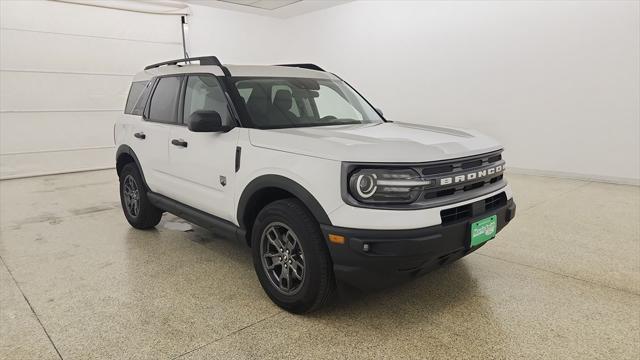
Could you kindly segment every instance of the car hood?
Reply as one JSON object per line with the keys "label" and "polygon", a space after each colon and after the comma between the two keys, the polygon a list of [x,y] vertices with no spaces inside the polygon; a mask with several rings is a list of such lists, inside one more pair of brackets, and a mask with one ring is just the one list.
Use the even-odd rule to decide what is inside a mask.
{"label": "car hood", "polygon": [[493,139],[473,131],[395,122],[376,124],[343,125],[263,130],[250,128],[249,135],[252,145],[265,148],[333,160],[357,162],[423,162],[456,158],[479,154],[501,149],[500,144]]}

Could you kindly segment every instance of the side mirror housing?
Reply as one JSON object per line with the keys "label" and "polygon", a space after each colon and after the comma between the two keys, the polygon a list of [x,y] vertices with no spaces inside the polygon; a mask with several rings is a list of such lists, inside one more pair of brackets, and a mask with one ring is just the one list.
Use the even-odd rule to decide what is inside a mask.
{"label": "side mirror housing", "polygon": [[377,113],[382,117],[384,116],[383,113],[383,111],[379,108],[376,107],[374,108]]}
{"label": "side mirror housing", "polygon": [[222,125],[221,115],[217,112],[212,110],[201,110],[193,113],[189,118],[188,129],[193,132],[224,132],[229,131],[231,127]]}

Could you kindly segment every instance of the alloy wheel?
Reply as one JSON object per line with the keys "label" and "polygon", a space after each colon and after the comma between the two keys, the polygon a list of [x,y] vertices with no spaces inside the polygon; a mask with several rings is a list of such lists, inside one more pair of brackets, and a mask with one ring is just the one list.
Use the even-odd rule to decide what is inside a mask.
{"label": "alloy wheel", "polygon": [[266,226],[261,237],[260,246],[260,253],[263,267],[270,281],[278,291],[286,295],[294,295],[299,291],[303,284],[305,276],[305,263],[304,254],[301,245],[297,236],[290,227],[277,221]]}
{"label": "alloy wheel", "polygon": [[134,218],[138,216],[140,211],[140,191],[138,186],[135,180],[132,175],[127,175],[124,180],[123,185],[123,195],[126,211]]}

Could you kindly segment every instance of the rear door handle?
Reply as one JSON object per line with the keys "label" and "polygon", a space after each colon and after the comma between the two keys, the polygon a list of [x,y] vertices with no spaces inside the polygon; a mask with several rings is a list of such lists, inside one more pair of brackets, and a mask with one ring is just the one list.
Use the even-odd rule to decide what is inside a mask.
{"label": "rear door handle", "polygon": [[172,139],[171,144],[175,146],[184,147],[186,148],[188,144],[187,142],[181,139]]}
{"label": "rear door handle", "polygon": [[138,132],[134,134],[134,138],[135,136],[136,138],[144,140],[146,137],[146,135],[142,132]]}

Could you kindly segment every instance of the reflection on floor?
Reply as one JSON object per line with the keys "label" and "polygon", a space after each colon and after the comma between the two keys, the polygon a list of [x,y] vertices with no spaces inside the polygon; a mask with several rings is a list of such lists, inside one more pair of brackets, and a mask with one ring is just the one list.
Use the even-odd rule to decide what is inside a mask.
{"label": "reflection on floor", "polygon": [[518,206],[518,218],[496,238],[471,256],[407,284],[377,293],[350,295],[309,316],[294,316],[280,310],[265,296],[253,272],[249,250],[167,214],[156,230],[143,232],[131,229],[120,212],[114,170],[0,181],[0,359],[93,358],[276,359],[295,358],[333,359],[350,358],[576,358],[638,359],[640,349],[640,188],[636,187],[510,174]]}

